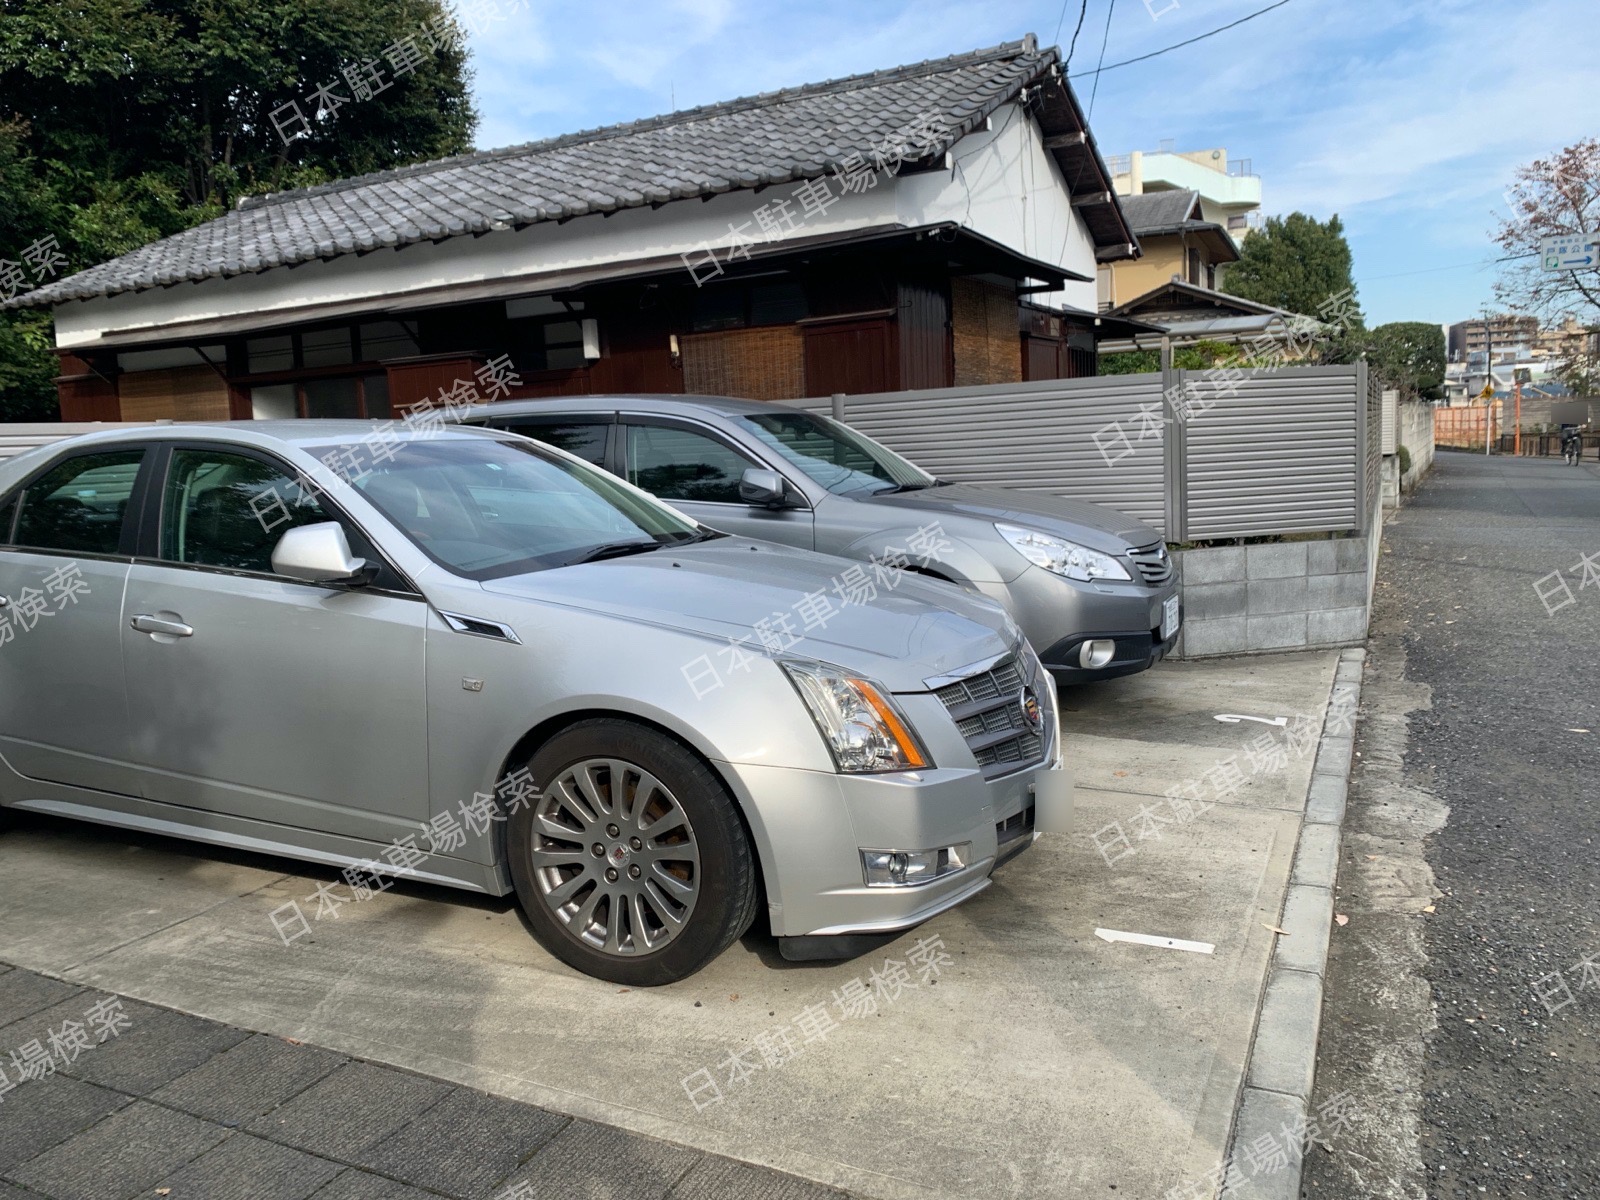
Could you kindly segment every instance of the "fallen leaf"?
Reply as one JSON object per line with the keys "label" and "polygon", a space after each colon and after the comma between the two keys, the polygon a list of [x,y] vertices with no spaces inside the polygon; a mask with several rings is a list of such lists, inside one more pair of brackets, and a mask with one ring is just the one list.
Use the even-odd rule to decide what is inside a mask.
{"label": "fallen leaf", "polygon": [[1117,770],[1113,772],[1114,776],[1119,778],[1127,776],[1128,772],[1125,770]]}
{"label": "fallen leaf", "polygon": [[736,1001],[739,999],[739,995],[736,993],[734,994],[730,994],[729,999],[731,1001]]}
{"label": "fallen leaf", "polygon": [[1367,860],[1372,861],[1378,860],[1379,855],[1369,854],[1365,856]]}
{"label": "fallen leaf", "polygon": [[1436,910],[1436,906],[1432,905],[1427,905],[1421,911],[1424,913],[1433,914]]}
{"label": "fallen leaf", "polygon": [[1343,914],[1335,914],[1335,920],[1338,925],[1342,927],[1348,924],[1349,920],[1348,916]]}
{"label": "fallen leaf", "polygon": [[305,1044],[302,1040],[286,1037],[283,1040],[289,1044],[298,1046]]}
{"label": "fallen leaf", "polygon": [[1292,936],[1285,930],[1274,925],[1263,923],[1263,927],[1276,934],[1284,936]]}

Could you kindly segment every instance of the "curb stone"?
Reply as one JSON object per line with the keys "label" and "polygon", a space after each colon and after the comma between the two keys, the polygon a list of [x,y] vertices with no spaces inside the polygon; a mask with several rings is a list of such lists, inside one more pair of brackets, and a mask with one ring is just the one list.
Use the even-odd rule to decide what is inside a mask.
{"label": "curb stone", "polygon": [[1354,735],[1333,734],[1328,727],[1334,704],[1359,707],[1364,648],[1342,650],[1319,743],[1298,843],[1279,924],[1288,935],[1277,937],[1246,1069],[1221,1191],[1224,1200],[1298,1200],[1303,1162],[1294,1150],[1275,1168],[1251,1148],[1275,1139],[1281,1147],[1283,1129],[1307,1128],[1333,913],[1333,897],[1352,762]]}

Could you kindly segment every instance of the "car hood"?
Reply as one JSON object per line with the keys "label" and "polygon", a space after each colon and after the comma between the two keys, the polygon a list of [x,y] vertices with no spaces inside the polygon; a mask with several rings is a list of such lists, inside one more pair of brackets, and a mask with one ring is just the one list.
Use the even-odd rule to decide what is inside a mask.
{"label": "car hood", "polygon": [[[1162,536],[1146,523],[1109,507],[1035,492],[953,483],[908,492],[882,493],[864,498],[866,503],[927,513],[969,517],[987,523],[1013,523],[1072,540],[1111,554],[1160,542]],[[946,525],[945,532],[959,537],[958,529]]]}
{"label": "car hood", "polygon": [[[847,604],[835,589],[846,570],[874,578],[871,566],[764,542],[727,538],[710,542],[485,581],[481,587],[495,594],[564,605],[707,636],[719,643],[746,640],[747,651],[761,652],[763,643],[758,621],[786,654],[826,661],[872,677],[896,692],[923,691],[923,681],[1009,650],[1021,635],[1002,605],[944,582],[899,574],[892,590],[879,585],[875,597]],[[807,595],[826,594],[834,609],[816,628],[807,629],[802,614]],[[787,633],[779,616],[788,617]]]}

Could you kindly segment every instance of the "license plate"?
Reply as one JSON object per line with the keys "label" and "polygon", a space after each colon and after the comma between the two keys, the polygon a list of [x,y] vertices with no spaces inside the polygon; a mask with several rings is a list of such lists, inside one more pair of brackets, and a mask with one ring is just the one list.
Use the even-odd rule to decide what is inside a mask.
{"label": "license plate", "polygon": [[1179,609],[1180,601],[1178,596],[1173,596],[1164,601],[1161,625],[1161,640],[1165,641],[1176,633],[1179,623]]}

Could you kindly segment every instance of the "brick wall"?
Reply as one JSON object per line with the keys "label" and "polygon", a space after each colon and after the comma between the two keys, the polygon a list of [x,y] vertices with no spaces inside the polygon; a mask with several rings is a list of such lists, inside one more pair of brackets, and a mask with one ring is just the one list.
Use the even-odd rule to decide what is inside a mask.
{"label": "brick wall", "polygon": [[684,389],[689,394],[733,396],[759,400],[781,400],[805,395],[804,333],[798,326],[776,326],[686,335],[681,339]]}
{"label": "brick wall", "polygon": [[1021,345],[1016,297],[1010,290],[972,279],[952,278],[951,285],[954,380],[956,387],[1022,382]]}

